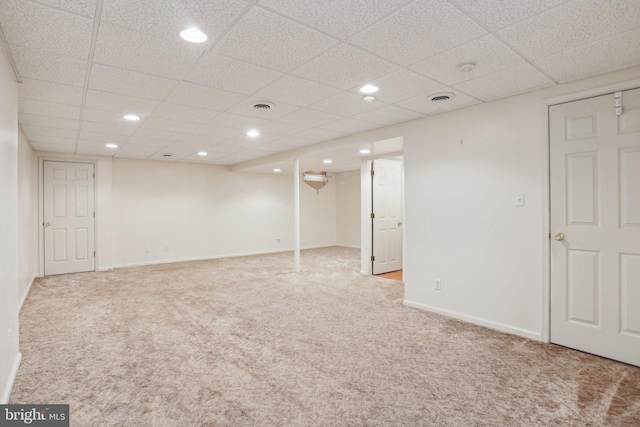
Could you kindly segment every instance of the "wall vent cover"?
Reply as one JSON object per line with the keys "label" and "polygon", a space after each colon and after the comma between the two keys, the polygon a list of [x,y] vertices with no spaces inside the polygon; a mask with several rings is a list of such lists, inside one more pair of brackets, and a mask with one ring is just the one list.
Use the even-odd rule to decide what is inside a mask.
{"label": "wall vent cover", "polygon": [[255,109],[263,111],[267,111],[272,109],[276,107],[275,106],[273,103],[264,101],[262,101],[257,103],[252,107]]}

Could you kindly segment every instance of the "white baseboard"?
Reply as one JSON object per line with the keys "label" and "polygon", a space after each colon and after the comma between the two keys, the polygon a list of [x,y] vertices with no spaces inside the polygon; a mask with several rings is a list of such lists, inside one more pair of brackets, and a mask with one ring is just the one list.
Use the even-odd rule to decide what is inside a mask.
{"label": "white baseboard", "polygon": [[[113,267],[104,267],[98,270],[101,271],[108,271],[112,269],[119,268],[137,267],[140,266],[155,265],[175,263],[197,261],[218,259],[249,256],[280,253],[287,252],[293,252],[294,248],[283,249],[251,252],[237,253],[202,257],[184,258],[165,260],[147,261],[114,265]],[[337,245],[322,245],[318,246],[309,246],[301,247],[301,250],[319,249],[324,248],[333,247]]]}
{"label": "white baseboard", "polygon": [[411,301],[405,300],[402,303],[407,306],[431,312],[458,319],[470,323],[507,333],[523,337],[537,341],[543,341],[542,334],[524,329],[515,327],[498,322],[493,321],[480,318],[446,310]]}
{"label": "white baseboard", "polygon": [[359,246],[353,245],[349,245],[337,244],[336,246],[340,247],[356,249],[360,249],[362,248],[358,245]]}
{"label": "white baseboard", "polygon": [[19,312],[21,311],[28,296],[30,292],[32,286],[34,282],[35,278],[40,277],[36,274],[34,274],[24,294],[21,299],[21,301],[19,307]]}
{"label": "white baseboard", "polygon": [[2,396],[0,402],[0,404],[8,404],[18,372],[21,363],[22,355],[21,353],[17,353],[14,362],[8,381],[4,388]]}

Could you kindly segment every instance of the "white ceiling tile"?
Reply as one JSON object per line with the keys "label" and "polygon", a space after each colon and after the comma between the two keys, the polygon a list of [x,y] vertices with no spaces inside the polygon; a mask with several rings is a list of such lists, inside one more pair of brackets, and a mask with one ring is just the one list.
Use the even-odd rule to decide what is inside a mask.
{"label": "white ceiling tile", "polygon": [[418,94],[426,94],[434,92],[442,88],[442,84],[436,82],[407,69],[401,69],[391,74],[383,77],[372,82],[375,86],[379,87],[379,91],[374,94],[378,100],[387,103],[395,103],[402,100],[410,98]]}
{"label": "white ceiling tile", "polygon": [[330,113],[337,114],[343,117],[353,116],[353,115],[379,108],[382,104],[379,102],[368,102],[364,100],[362,95],[358,95],[348,92],[341,92],[340,94],[319,102],[309,107],[314,110],[322,111],[326,113]]}
{"label": "white ceiling tile", "polygon": [[272,142],[270,143],[262,144],[257,147],[257,149],[263,152],[276,153],[288,151],[289,151],[295,148],[291,147],[293,146],[281,145],[276,142]]}
{"label": "white ceiling tile", "polygon": [[143,128],[160,130],[170,132],[178,132],[184,134],[190,132],[200,126],[199,124],[167,119],[150,117],[146,120],[142,126]]}
{"label": "white ceiling tile", "polygon": [[55,9],[32,2],[23,0],[3,0],[0,4],[0,21],[6,38],[9,43],[57,54],[82,59],[88,58],[93,30],[93,20]]}
{"label": "white ceiling tile", "polygon": [[34,150],[38,151],[58,153],[75,153],[75,145],[69,145],[53,144],[41,142],[32,142],[32,147],[33,145]]}
{"label": "white ceiling tile", "polygon": [[11,46],[11,53],[19,73],[21,77],[42,80],[49,82],[80,87],[84,86],[88,61],[66,57],[32,49],[15,46]]}
{"label": "white ceiling tile", "polygon": [[293,136],[298,136],[304,138],[320,141],[325,141],[339,138],[347,134],[343,132],[338,132],[317,128],[304,131],[299,134]]}
{"label": "white ceiling tile", "polygon": [[232,165],[240,163],[247,161],[252,160],[257,157],[255,153],[250,150],[243,151],[216,159],[209,164]]}
{"label": "white ceiling tile", "polygon": [[225,155],[235,153],[242,151],[242,148],[236,147],[223,146],[219,144],[215,144],[217,145],[210,146],[207,150],[208,153],[216,153],[216,157],[221,157],[217,155],[220,154]]}
{"label": "white ceiling tile", "polygon": [[474,97],[485,101],[492,100],[554,85],[554,83],[543,74],[527,63],[525,64],[455,85],[454,88]]}
{"label": "white ceiling tile", "polygon": [[158,107],[153,113],[153,117],[157,117],[171,119],[200,124],[205,124],[220,113],[216,111],[196,108],[167,103],[165,102]]}
{"label": "white ceiling tile", "polygon": [[172,143],[172,141],[168,140],[148,138],[144,137],[134,136],[130,137],[126,143],[127,146],[136,146],[152,148],[156,150],[160,150]]}
{"label": "white ceiling tile", "polygon": [[319,127],[322,129],[348,134],[352,134],[366,131],[380,127],[380,125],[351,118],[345,118]]}
{"label": "white ceiling tile", "polygon": [[159,102],[151,100],[133,97],[124,95],[98,91],[92,89],[88,90],[85,105],[86,107],[117,112],[123,115],[130,114],[135,114],[141,117],[148,117],[159,104]]}
{"label": "white ceiling tile", "polygon": [[457,0],[457,3],[463,7],[485,25],[494,29],[499,29],[510,25],[556,7],[570,0],[491,0],[487,1],[469,0]]}
{"label": "white ceiling tile", "polygon": [[243,131],[247,131],[250,129],[258,129],[262,130],[262,126],[268,122],[268,120],[259,118],[227,113],[221,113],[208,122],[207,124],[211,126],[219,126],[237,129]]}
{"label": "white ceiling tile", "polygon": [[248,97],[227,110],[229,111],[227,112],[241,115],[248,116],[270,120],[277,120],[283,116],[291,113],[300,109],[300,107],[295,106],[281,102],[272,102],[276,106],[268,110],[258,109],[254,108],[255,104],[260,102],[269,101],[258,97]]}
{"label": "white ceiling tile", "polygon": [[82,88],[39,80],[23,78],[19,88],[20,98],[38,100],[42,101],[68,105],[81,106],[82,102],[83,92]]}
{"label": "white ceiling tile", "polygon": [[201,86],[186,82],[182,82],[167,99],[167,102],[191,107],[223,111],[245,99],[245,96],[239,94]]}
{"label": "white ceiling tile", "polygon": [[429,97],[424,95],[420,95],[400,102],[395,105],[428,115],[433,115],[460,108],[480,103],[481,102],[471,97],[448,88],[443,88],[443,92],[453,93],[456,96],[449,100],[436,102],[431,101]]}
{"label": "white ceiling tile", "polygon": [[112,157],[115,153],[115,151],[103,145],[90,145],[79,143],[76,153],[78,154],[93,155]]}
{"label": "white ceiling tile", "polygon": [[136,131],[134,135],[137,137],[165,140],[174,141],[180,139],[185,133],[166,131],[154,129],[141,128]]}
{"label": "white ceiling tile", "polygon": [[260,8],[253,7],[233,28],[216,47],[216,51],[222,54],[284,72],[289,72],[335,44],[337,40],[304,26]]}
{"label": "white ceiling tile", "polygon": [[640,8],[637,0],[576,0],[499,31],[500,35],[522,53],[530,59],[537,59],[561,52],[640,26]]}
{"label": "white ceiling tile", "polygon": [[[150,157],[149,156],[149,160],[153,160],[171,162],[177,162],[182,157],[186,156],[186,154],[181,154],[179,153],[175,154],[171,152],[166,151],[162,151]],[[170,154],[169,156],[165,156],[165,154]]]}
{"label": "white ceiling tile", "polygon": [[194,163],[207,164],[216,159],[228,155],[224,153],[217,153],[217,155],[211,152],[211,155],[207,154],[207,156],[200,156],[196,153],[194,153],[180,159],[181,162]]}
{"label": "white ceiling tile", "polygon": [[87,130],[81,130],[80,134],[79,139],[83,141],[88,141],[104,143],[114,143],[120,145],[125,143],[130,136],[124,135],[118,135],[102,133],[86,131]]}
{"label": "white ceiling tile", "polygon": [[187,76],[187,80],[193,83],[208,87],[250,95],[281,77],[282,73],[250,63],[220,55],[213,52],[209,52],[204,56]]}
{"label": "white ceiling tile", "polygon": [[[231,137],[221,137],[201,135],[191,134],[186,134],[178,140],[177,139],[176,143],[181,143],[199,145],[208,146],[217,144]],[[231,136],[236,136],[235,134]]]}
{"label": "white ceiling tile", "polygon": [[348,44],[342,43],[319,56],[294,71],[293,74],[311,80],[346,90],[366,84],[375,79],[397,70],[399,67],[387,61]]}
{"label": "white ceiling tile", "polygon": [[207,143],[201,143],[185,142],[181,140],[173,142],[167,147],[175,147],[179,150],[190,150],[194,152],[201,151],[207,151],[208,148],[215,144]]}
{"label": "white ceiling tile", "polygon": [[206,33],[209,39],[204,45],[205,46],[222,34],[227,27],[247,7],[247,3],[239,0],[209,1],[194,0],[174,1],[143,1],[121,0],[104,0],[102,19],[128,28],[185,43],[179,36],[180,31],[189,28],[195,27]]}
{"label": "white ceiling tile", "polygon": [[423,115],[414,111],[409,110],[392,105],[388,105],[377,109],[356,115],[353,118],[383,125],[389,125],[406,121],[413,120],[424,116]]}
{"label": "white ceiling tile", "polygon": [[179,81],[121,69],[98,64],[93,64],[89,84],[89,88],[105,92],[117,93],[130,96],[160,101],[164,99],[177,85]]}
{"label": "white ceiling tile", "polygon": [[83,121],[81,128],[82,131],[114,135],[126,136],[130,136],[134,134],[138,128],[138,126],[117,125],[97,122]]}
{"label": "white ceiling tile", "polygon": [[293,105],[305,107],[334,95],[340,92],[340,90],[332,87],[308,80],[293,76],[288,75],[256,93],[254,96],[277,102],[282,102]]}
{"label": "white ceiling tile", "polygon": [[[523,64],[525,60],[491,34],[414,64],[409,67],[415,71],[447,85],[451,85],[472,79],[508,68]],[[466,62],[472,62],[476,64],[474,69],[469,72],[464,72],[458,69],[458,65]]]}
{"label": "white ceiling tile", "polygon": [[347,38],[370,25],[413,0],[394,0],[376,1],[358,0],[336,1],[311,1],[289,0],[260,0],[259,4],[270,8],[280,13],[291,17],[305,24],[330,34],[341,39]]}
{"label": "white ceiling tile", "polygon": [[266,141],[260,141],[257,139],[252,139],[240,136],[229,139],[219,144],[216,144],[216,146],[221,147],[229,147],[246,149],[253,148],[265,142]]}
{"label": "white ceiling tile", "polygon": [[304,138],[296,136],[287,136],[273,141],[274,144],[283,145],[293,147],[299,147],[308,146],[316,143],[316,141],[311,139]]}
{"label": "white ceiling tile", "polygon": [[192,135],[198,135],[208,137],[227,139],[240,135],[242,131],[235,129],[217,126],[204,125],[198,128],[191,132]]}
{"label": "white ceiling tile", "polygon": [[118,150],[114,156],[114,157],[119,158],[134,159],[143,160],[148,158],[152,156],[157,153],[154,151],[134,151]]}
{"label": "white ceiling tile", "polygon": [[301,132],[309,128],[310,127],[303,126],[277,121],[272,121],[267,123],[260,126],[260,129],[266,133],[277,135],[286,136]]}
{"label": "white ceiling tile", "polygon": [[540,59],[535,62],[546,72],[559,82],[566,82],[630,67],[640,64],[640,29],[635,29],[615,36],[582,46],[572,50]]}
{"label": "white ceiling tile", "polygon": [[151,36],[102,22],[98,36],[94,59],[97,63],[140,72],[175,79],[181,79],[204,51],[204,47],[193,44],[176,42]]}
{"label": "white ceiling tile", "polygon": [[66,129],[46,127],[32,125],[28,125],[22,124],[22,127],[27,136],[29,140],[42,140],[41,136],[42,137],[52,137],[70,139],[76,140],[77,136],[77,129]]}
{"label": "white ceiling tile", "polygon": [[485,30],[446,0],[418,0],[383,20],[375,24],[353,37],[349,41],[367,50],[375,53],[389,60],[404,65],[408,65],[487,34]]}
{"label": "white ceiling tile", "polygon": [[307,127],[318,127],[343,118],[343,117],[328,113],[309,109],[302,109],[282,118],[281,121]]}
{"label": "white ceiling tile", "polygon": [[88,17],[93,19],[95,15],[96,11],[96,0],[38,0],[39,3],[59,9],[76,14]]}
{"label": "white ceiling tile", "polygon": [[35,100],[20,98],[19,101],[19,111],[24,114],[29,114],[46,116],[76,120],[79,120],[80,116],[80,107]]}
{"label": "white ceiling tile", "polygon": [[22,126],[35,126],[47,128],[65,129],[68,130],[77,131],[80,123],[79,120],[38,115],[22,113],[19,113],[19,121]]}

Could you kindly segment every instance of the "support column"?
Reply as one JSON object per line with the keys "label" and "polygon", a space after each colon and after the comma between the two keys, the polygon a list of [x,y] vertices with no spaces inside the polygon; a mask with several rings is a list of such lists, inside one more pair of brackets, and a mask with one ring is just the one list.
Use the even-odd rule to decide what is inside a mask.
{"label": "support column", "polygon": [[294,185],[294,248],[295,268],[295,272],[301,272],[300,251],[300,178],[300,169],[299,160],[297,157],[294,161],[294,169],[293,173]]}

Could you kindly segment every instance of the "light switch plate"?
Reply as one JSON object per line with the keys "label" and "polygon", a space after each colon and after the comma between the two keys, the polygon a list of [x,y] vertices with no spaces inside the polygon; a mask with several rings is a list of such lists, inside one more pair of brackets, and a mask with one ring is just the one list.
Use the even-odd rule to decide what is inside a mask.
{"label": "light switch plate", "polygon": [[515,206],[525,206],[525,194],[523,193],[517,193],[515,197]]}

